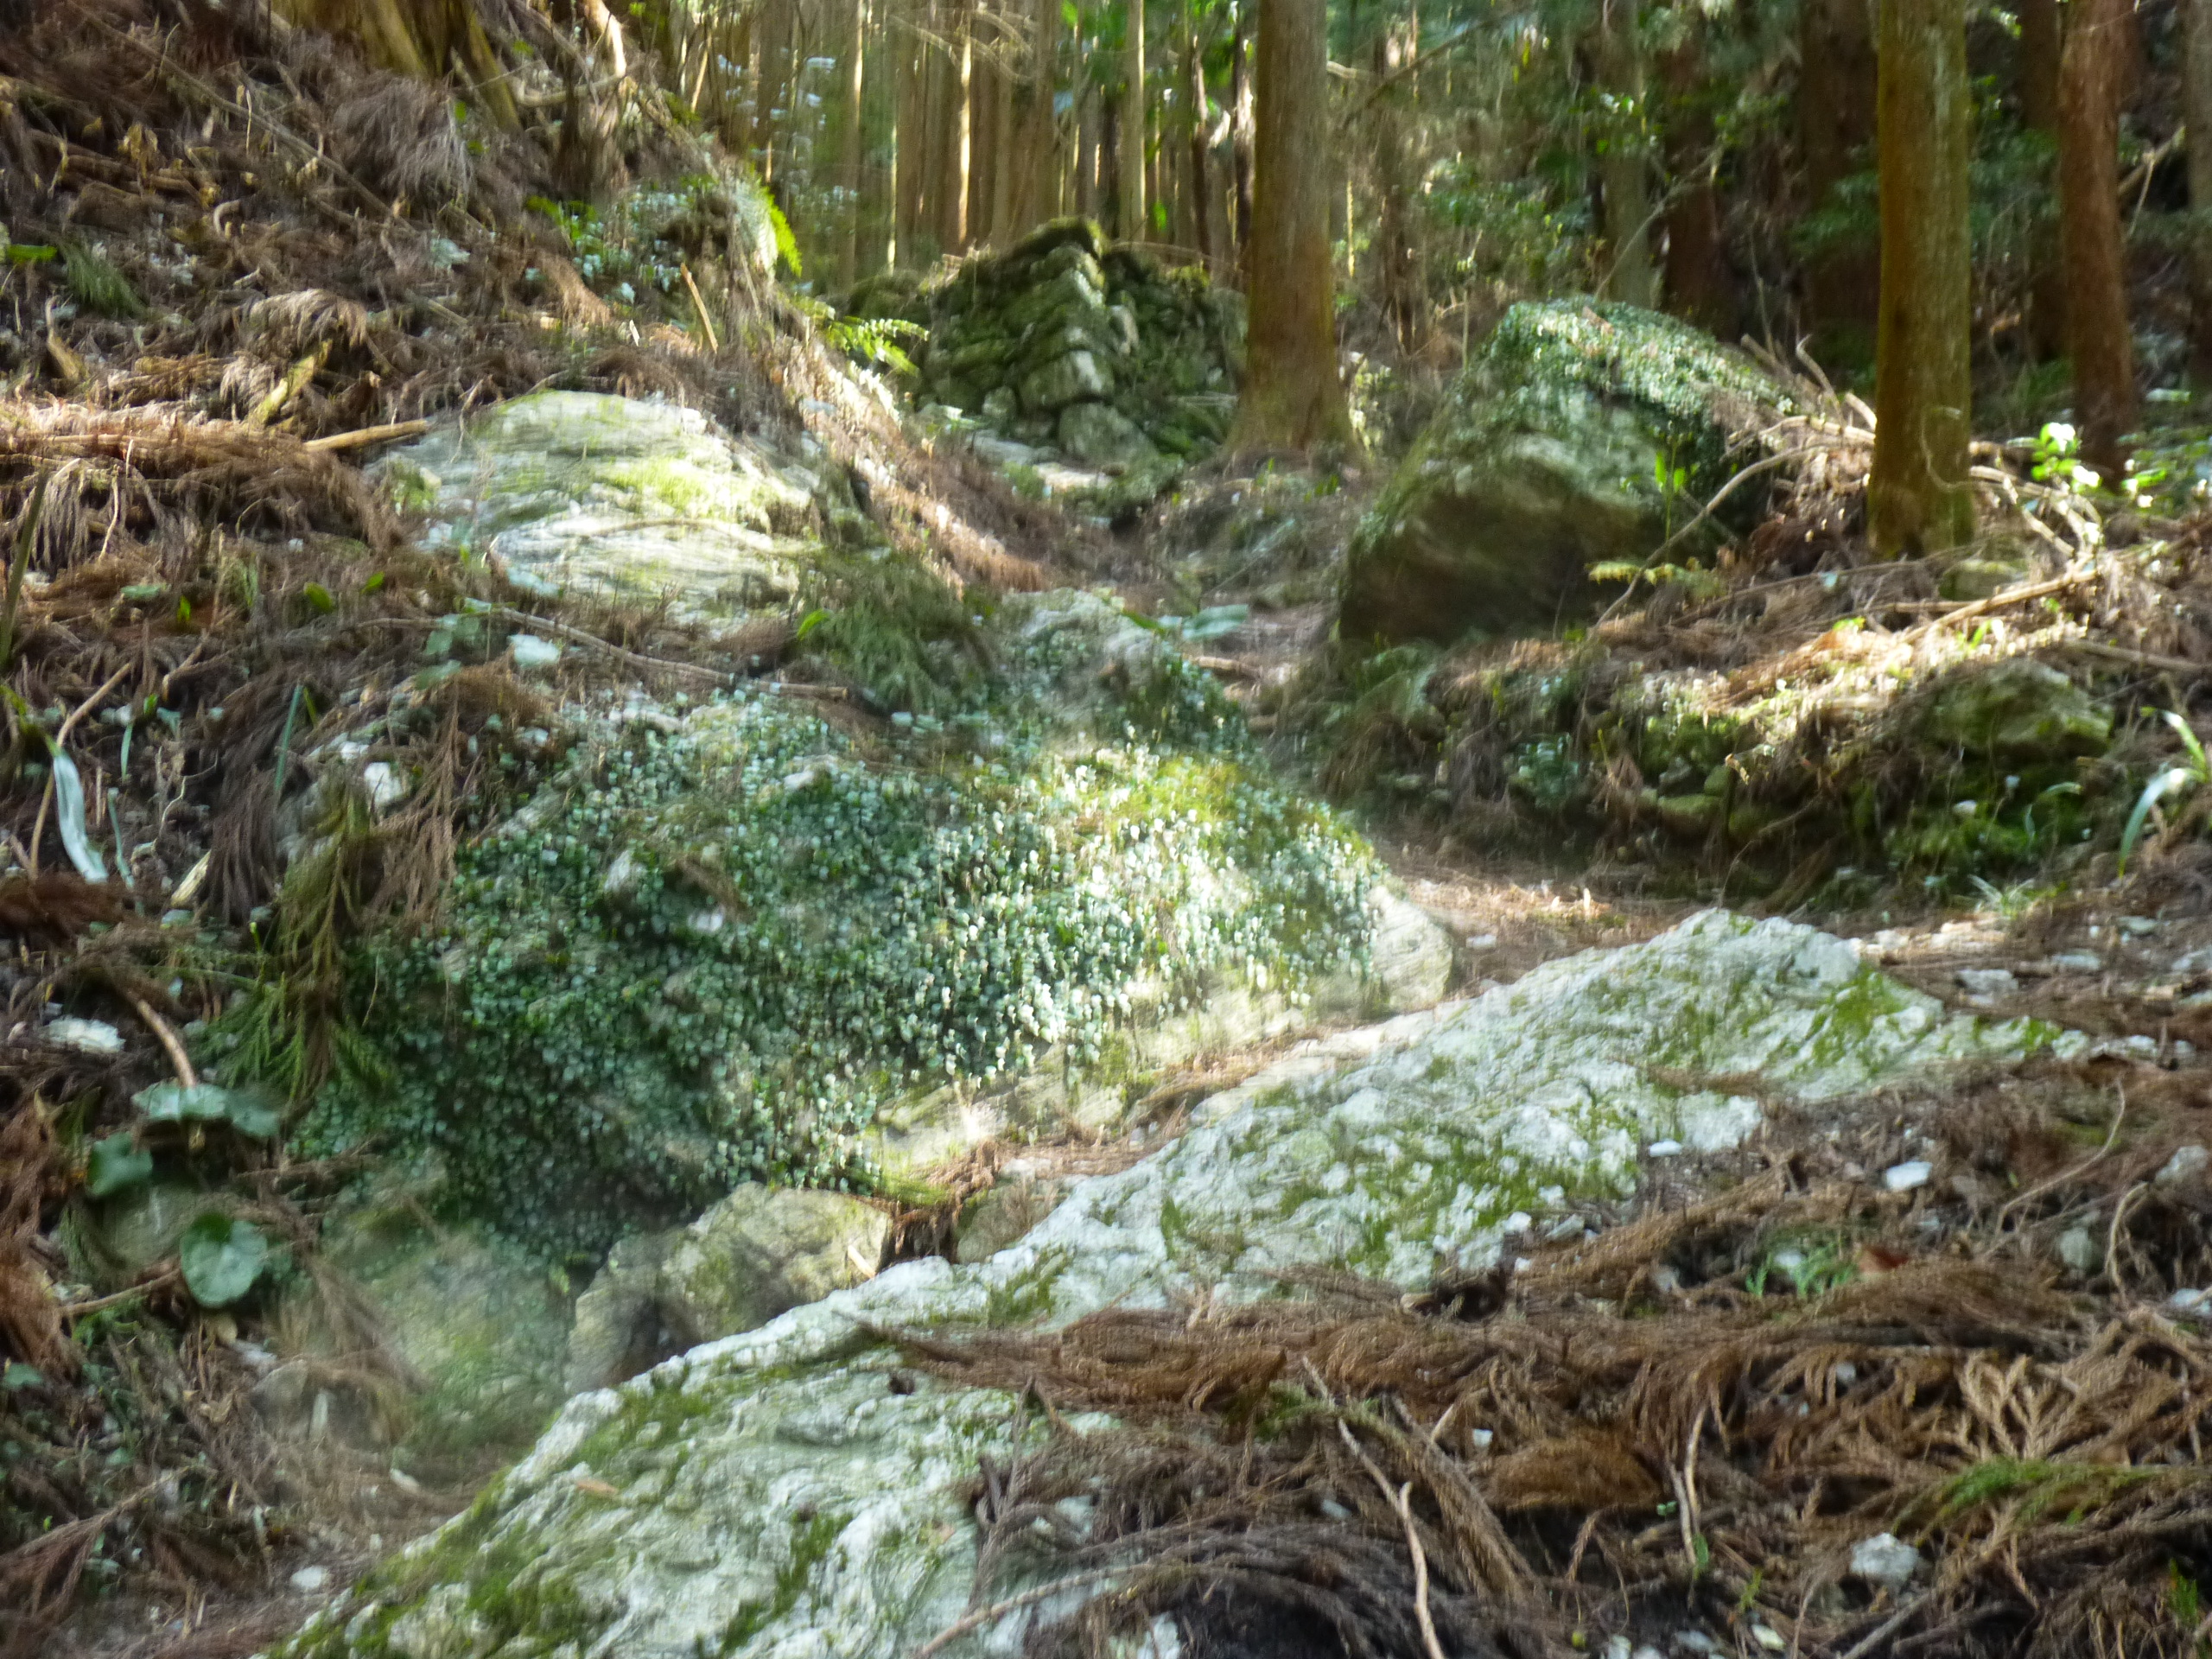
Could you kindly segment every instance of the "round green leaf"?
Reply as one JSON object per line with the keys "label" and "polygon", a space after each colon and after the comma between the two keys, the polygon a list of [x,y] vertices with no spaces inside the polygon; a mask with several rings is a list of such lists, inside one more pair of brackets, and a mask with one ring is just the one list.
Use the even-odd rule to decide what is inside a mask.
{"label": "round green leaf", "polygon": [[130,1133],[121,1132],[97,1141],[90,1150],[87,1165],[87,1191],[92,1198],[104,1198],[146,1180],[153,1170],[152,1154],[134,1148]]}
{"label": "round green leaf", "polygon": [[216,1211],[200,1215],[185,1231],[178,1249],[184,1281],[195,1300],[206,1307],[221,1307],[238,1300],[249,1291],[266,1266],[270,1252],[266,1239],[252,1224]]}

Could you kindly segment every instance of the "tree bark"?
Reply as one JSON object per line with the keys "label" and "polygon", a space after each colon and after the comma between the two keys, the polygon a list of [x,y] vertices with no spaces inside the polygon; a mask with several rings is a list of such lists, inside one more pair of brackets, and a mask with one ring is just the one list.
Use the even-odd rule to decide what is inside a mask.
{"label": "tree bark", "polygon": [[2191,379],[2201,391],[2212,386],[2212,0],[2183,0],[2185,41],[2183,80],[2183,102],[2190,206],[2193,219],[2188,238],[2190,257],[2191,297]]}
{"label": "tree bark", "polygon": [[2068,292],[2068,338],[2083,456],[2115,478],[2126,459],[2122,436],[2134,427],[2138,405],[2126,288],[2124,232],[2118,199],[2118,124],[2120,81],[2126,67],[2130,0],[2072,0],[2061,57],[2059,111],[2060,252]]}
{"label": "tree bark", "polygon": [[1973,536],[1974,508],[1967,475],[1970,435],[1971,268],[1968,213],[1970,96],[1965,63],[1964,0],[1880,0],[1878,123],[1881,232],[1880,302],[1877,354],[1877,435],[1868,512],[1876,549],[1885,556],[1913,556],[1959,545]]}
{"label": "tree bark", "polygon": [[1669,309],[1723,339],[1734,335],[1738,325],[1738,297],[1729,264],[1715,170],[1716,128],[1704,66],[1702,30],[1664,56],[1660,70],[1669,99],[1665,132],[1666,173],[1676,181],[1665,216],[1664,285]]}
{"label": "tree bark", "polygon": [[1117,178],[1116,232],[1122,239],[1135,241],[1147,238],[1148,219],[1145,187],[1146,168],[1145,14],[1144,0],[1127,0],[1127,37],[1123,55],[1125,79],[1117,130]]}
{"label": "tree bark", "polygon": [[1230,448],[1244,455],[1273,448],[1306,452],[1324,444],[1357,448],[1346,397],[1337,361],[1328,233],[1330,165],[1325,0],[1260,0],[1253,214],[1249,297],[1248,366]]}
{"label": "tree bark", "polygon": [[926,92],[927,60],[917,37],[901,29],[892,32],[897,79],[894,122],[894,264],[912,267],[917,261],[918,238],[924,226],[929,155]]}
{"label": "tree bark", "polygon": [[1376,219],[1376,250],[1382,308],[1402,353],[1413,353],[1424,343],[1429,326],[1429,308],[1423,290],[1421,262],[1416,239],[1410,148],[1407,133],[1412,89],[1403,83],[1404,73],[1418,54],[1418,23],[1392,22],[1377,31],[1373,42],[1371,60],[1378,87],[1368,107],[1374,143],[1374,169],[1379,202]]}
{"label": "tree bark", "polygon": [[1186,0],[1185,35],[1185,95],[1188,103],[1186,133],[1189,157],[1187,170],[1187,222],[1190,227],[1188,244],[1210,269],[1212,253],[1211,226],[1211,196],[1208,110],[1203,41],[1195,22],[1198,0]]}
{"label": "tree bark", "polygon": [[[2057,147],[2061,45],[2060,0],[2020,0],[2018,65],[2022,125],[2042,138],[2054,157]],[[2066,283],[2052,236],[2032,237],[2026,337],[2031,355],[2040,361],[2062,355],[2067,351]]]}
{"label": "tree bark", "polygon": [[1605,129],[1599,168],[1604,226],[1611,265],[1603,289],[1610,297],[1649,308],[1658,304],[1658,275],[1651,254],[1652,217],[1642,49],[1638,37],[1636,0],[1601,0],[1594,45],[1599,83],[1614,101],[1613,116]]}
{"label": "tree bark", "polygon": [[[1839,208],[1838,188],[1866,166],[1866,153],[1875,143],[1877,67],[1869,0],[1803,0],[1800,16],[1799,140],[1806,181],[1807,209],[1813,215]],[[1878,237],[1862,244],[1829,245],[1808,256],[1804,269],[1805,322],[1815,337],[1815,350],[1863,359],[1878,315],[1879,251]]]}
{"label": "tree bark", "polygon": [[1255,116],[1252,68],[1251,7],[1248,4],[1237,8],[1230,85],[1232,239],[1237,270],[1243,274],[1248,292],[1252,233],[1252,188]]}
{"label": "tree bark", "polygon": [[867,214],[867,150],[864,114],[864,78],[868,32],[868,0],[851,0],[849,19],[848,56],[841,66],[842,122],[840,181],[848,193],[847,205],[850,218],[849,245],[845,251],[846,280],[850,283],[863,274]]}
{"label": "tree bark", "polygon": [[1060,211],[1060,189],[1064,160],[1060,124],[1056,106],[1058,57],[1062,16],[1061,0],[1037,0],[1033,26],[1032,83],[1034,179],[1033,197],[1026,217],[1033,223],[1057,217]]}

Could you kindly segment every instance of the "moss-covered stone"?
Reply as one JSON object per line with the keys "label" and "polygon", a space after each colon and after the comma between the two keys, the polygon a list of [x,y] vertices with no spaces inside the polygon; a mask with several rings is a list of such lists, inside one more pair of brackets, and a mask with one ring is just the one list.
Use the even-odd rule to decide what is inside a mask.
{"label": "moss-covered stone", "polygon": [[466,422],[442,428],[387,457],[377,467],[401,504],[429,516],[425,543],[498,563],[522,586],[650,602],[673,597],[681,611],[714,614],[788,601],[798,584],[822,521],[816,498],[824,481],[797,461],[728,435],[700,412],[671,404],[575,391],[543,391],[499,404]]}
{"label": "moss-covered stone", "polygon": [[[2033,1022],[1987,1023],[1954,1014],[1860,962],[1853,946],[1802,926],[1707,913],[1646,944],[1554,963],[1479,999],[1312,1045],[1202,1107],[1190,1132],[1133,1169],[1085,1181],[1022,1240],[973,1266],[918,1262],[570,1405],[534,1452],[463,1519],[336,1602],[283,1659],[366,1659],[401,1619],[481,1618],[471,1635],[533,1653],[560,1641],[601,1652],[869,1656],[912,1652],[967,1612],[978,1535],[965,1496],[981,1457],[1014,1455],[1043,1421],[1012,1395],[918,1382],[873,1333],[1065,1321],[1107,1306],[1160,1306],[1201,1292],[1240,1300],[1283,1294],[1282,1270],[1321,1265],[1421,1287],[1441,1261],[1487,1262],[1535,1211],[1625,1185],[1650,1140],[1725,1147],[1759,1123],[1767,1100],[1826,1101],[1940,1069],[2079,1043]],[[1018,1613],[946,1649],[962,1659],[1020,1650]]]}
{"label": "moss-covered stone", "polygon": [[[1586,616],[1600,590],[1589,577],[1592,566],[1643,562],[1692,518],[1729,474],[1729,443],[1757,410],[1780,403],[1780,391],[1743,360],[1685,324],[1630,307],[1576,301],[1516,305],[1479,348],[1450,398],[1400,466],[1352,539],[1341,590],[1340,636],[1355,645],[1543,630]],[[1710,548],[1713,538],[1701,534],[1674,550],[1677,562]],[[1739,490],[1734,506],[1751,510],[1756,492]]]}

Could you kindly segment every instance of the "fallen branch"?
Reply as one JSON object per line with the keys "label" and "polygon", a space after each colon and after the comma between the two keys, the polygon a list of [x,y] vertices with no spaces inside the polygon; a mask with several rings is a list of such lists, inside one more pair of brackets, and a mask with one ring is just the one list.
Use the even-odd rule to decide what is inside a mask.
{"label": "fallen branch", "polygon": [[418,435],[429,430],[431,423],[419,419],[384,423],[306,441],[303,447],[311,451],[327,453],[353,449],[385,442]]}

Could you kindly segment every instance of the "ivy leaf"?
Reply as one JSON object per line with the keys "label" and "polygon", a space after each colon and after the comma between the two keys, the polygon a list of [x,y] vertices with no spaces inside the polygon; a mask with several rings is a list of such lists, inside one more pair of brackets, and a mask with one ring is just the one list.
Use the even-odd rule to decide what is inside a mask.
{"label": "ivy leaf", "polygon": [[227,1122],[241,1134],[261,1141],[273,1137],[281,1124],[277,1113],[250,1094],[206,1083],[188,1087],[171,1080],[141,1091],[132,1098],[149,1121],[159,1122]]}
{"label": "ivy leaf", "polygon": [[236,1301],[251,1289],[266,1267],[270,1253],[265,1238],[251,1223],[213,1211],[198,1217],[186,1230],[180,1243],[179,1257],[184,1280],[194,1300],[206,1307],[219,1308]]}
{"label": "ivy leaf", "polygon": [[133,1148],[131,1135],[124,1131],[105,1137],[93,1145],[88,1157],[86,1189],[92,1198],[105,1198],[148,1179],[153,1169],[151,1154]]}
{"label": "ivy leaf", "polygon": [[36,1367],[21,1362],[10,1361],[0,1373],[0,1388],[10,1391],[41,1385],[44,1381],[42,1374]]}

